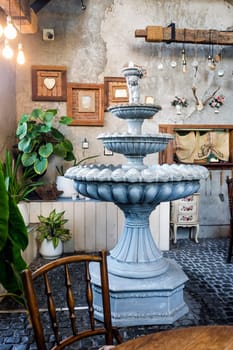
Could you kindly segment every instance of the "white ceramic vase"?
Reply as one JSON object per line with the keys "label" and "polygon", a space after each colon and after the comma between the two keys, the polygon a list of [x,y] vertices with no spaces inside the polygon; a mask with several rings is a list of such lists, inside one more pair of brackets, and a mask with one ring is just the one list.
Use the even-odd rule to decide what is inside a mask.
{"label": "white ceramic vase", "polygon": [[67,198],[72,197],[75,195],[77,196],[77,192],[74,187],[73,184],[73,180],[65,177],[63,176],[57,176],[56,183],[57,188],[59,191],[63,191],[63,193],[59,196]]}
{"label": "white ceramic vase", "polygon": [[63,244],[61,240],[59,240],[58,246],[55,248],[54,248],[52,240],[50,240],[44,239],[41,243],[39,251],[40,255],[45,259],[50,259],[50,260],[59,258],[62,255],[63,251]]}
{"label": "white ceramic vase", "polygon": [[182,114],[181,109],[182,111],[182,106],[178,104],[176,106],[176,113],[177,115],[181,115]]}
{"label": "white ceramic vase", "polygon": [[22,201],[18,203],[18,207],[22,216],[24,220],[25,226],[29,226],[30,221],[29,218],[29,213],[28,206],[26,202],[25,202]]}

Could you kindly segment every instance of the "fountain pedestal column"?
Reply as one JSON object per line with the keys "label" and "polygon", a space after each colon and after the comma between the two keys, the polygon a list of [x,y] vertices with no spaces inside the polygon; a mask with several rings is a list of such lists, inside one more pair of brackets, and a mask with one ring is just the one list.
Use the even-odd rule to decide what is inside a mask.
{"label": "fountain pedestal column", "polygon": [[[124,212],[125,216],[125,225],[120,239],[108,258],[108,262],[110,293],[112,320],[113,324],[119,326],[126,326],[156,324],[167,324],[172,323],[189,311],[183,299],[183,292],[184,284],[188,279],[181,269],[175,262],[165,258],[157,247],[152,237],[149,225],[149,215],[154,210],[155,205],[131,205],[119,205]],[[103,319],[101,297],[99,283],[99,273],[95,270],[95,266],[92,266],[91,273],[94,287],[95,313],[96,317],[101,320]]]}

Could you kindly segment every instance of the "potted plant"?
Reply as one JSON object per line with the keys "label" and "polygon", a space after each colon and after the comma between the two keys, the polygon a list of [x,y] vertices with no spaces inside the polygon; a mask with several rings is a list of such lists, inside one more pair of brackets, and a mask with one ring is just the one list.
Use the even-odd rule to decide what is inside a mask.
{"label": "potted plant", "polygon": [[3,165],[0,161],[0,209],[1,207],[0,214],[0,282],[6,291],[6,295],[11,296],[20,303],[24,304],[24,295],[21,277],[21,273],[27,266],[21,254],[23,250],[25,250],[28,245],[28,232],[15,200],[9,193],[6,188],[5,177],[3,170]]}
{"label": "potted plant", "polygon": [[6,189],[8,193],[16,203],[18,206],[25,222],[26,226],[30,225],[29,224],[29,217],[26,202],[30,198],[28,198],[30,194],[44,183],[41,181],[33,181],[35,174],[31,168],[22,168],[21,157],[20,153],[17,154],[15,159],[10,151],[6,149],[5,156],[5,160],[2,165],[3,172]]}
{"label": "potted plant", "polygon": [[[75,196],[77,193],[73,185],[73,180],[65,177],[64,175],[65,173],[65,168],[62,164],[59,168],[59,166],[56,166],[56,169],[58,174],[56,180],[57,189],[63,192],[59,195],[62,197],[66,197],[66,198]],[[84,158],[80,160],[79,161],[75,160],[73,166],[77,166],[87,161],[88,160],[98,157],[100,155],[92,155],[94,156],[89,156]]]}
{"label": "potted plant", "polygon": [[50,213],[48,217],[40,215],[38,217],[40,223],[37,229],[39,233],[38,239],[41,243],[39,251],[43,258],[48,259],[55,259],[61,256],[63,252],[63,242],[67,241],[71,238],[70,229],[64,228],[64,224],[69,221],[63,218],[64,211],[57,213],[54,208]]}
{"label": "potted plant", "polygon": [[58,117],[56,109],[51,109],[45,110],[39,109],[35,109],[29,114],[23,114],[20,118],[16,132],[16,135],[18,139],[18,148],[22,155],[21,161],[24,167],[32,168],[35,173],[39,175],[44,175],[48,167],[49,160],[53,154],[67,161],[74,161],[75,157],[73,151],[73,145],[58,128],[62,125],[68,125],[72,122],[72,118],[66,116]]}

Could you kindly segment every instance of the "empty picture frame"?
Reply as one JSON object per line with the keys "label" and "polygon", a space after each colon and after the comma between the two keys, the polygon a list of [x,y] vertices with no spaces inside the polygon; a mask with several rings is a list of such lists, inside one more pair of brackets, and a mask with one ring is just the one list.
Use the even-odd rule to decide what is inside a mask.
{"label": "empty picture frame", "polygon": [[125,103],[129,102],[128,90],[126,82],[126,79],[123,77],[104,77],[104,89],[105,97],[104,102],[105,100],[104,107],[105,111],[107,111],[108,107],[113,106],[111,105]]}
{"label": "empty picture frame", "polygon": [[67,97],[67,79],[66,72],[67,70],[65,66],[47,66],[42,65],[38,66],[31,66],[32,90],[32,101],[66,101]]}
{"label": "empty picture frame", "polygon": [[69,125],[95,126],[104,126],[104,84],[87,84],[71,83],[67,83],[67,115],[73,118],[73,122]]}

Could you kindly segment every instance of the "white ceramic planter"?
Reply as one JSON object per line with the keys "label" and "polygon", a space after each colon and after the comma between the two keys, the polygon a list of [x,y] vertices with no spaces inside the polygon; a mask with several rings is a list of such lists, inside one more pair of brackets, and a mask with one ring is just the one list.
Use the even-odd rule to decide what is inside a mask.
{"label": "white ceramic planter", "polygon": [[65,177],[63,176],[57,176],[56,182],[57,188],[59,191],[63,191],[63,193],[59,196],[61,197],[70,198],[68,197],[73,197],[73,196],[78,194],[73,185],[73,180]]}
{"label": "white ceramic planter", "polygon": [[22,201],[23,202],[19,202],[18,204],[18,207],[23,218],[26,226],[29,226],[29,212],[27,203]]}
{"label": "white ceramic planter", "polygon": [[41,243],[39,251],[40,255],[45,259],[56,259],[60,257],[62,255],[63,251],[63,244],[61,240],[59,240],[59,243],[57,247],[55,249],[51,240],[44,239]]}

